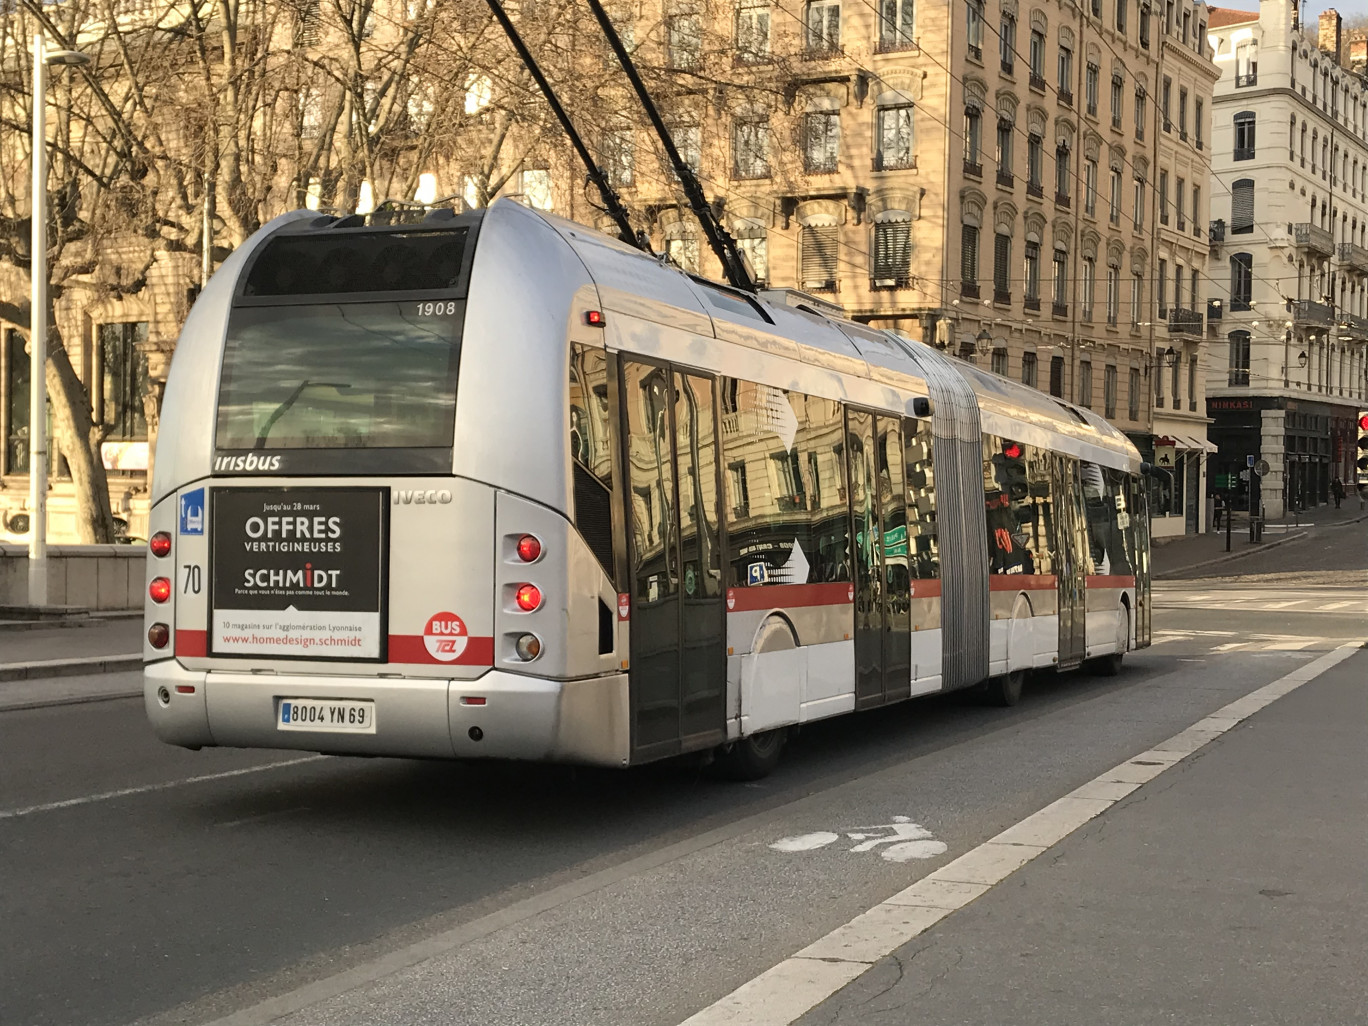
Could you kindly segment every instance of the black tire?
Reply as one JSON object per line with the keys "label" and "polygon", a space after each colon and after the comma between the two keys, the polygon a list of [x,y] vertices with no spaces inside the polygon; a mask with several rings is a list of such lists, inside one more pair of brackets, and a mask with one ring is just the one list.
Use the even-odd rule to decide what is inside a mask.
{"label": "black tire", "polygon": [[1085,664],[1085,669],[1096,676],[1113,677],[1120,674],[1123,663],[1124,653],[1113,653],[1113,654],[1091,660]]}
{"label": "black tire", "polygon": [[762,732],[743,738],[720,749],[712,766],[713,773],[724,779],[736,781],[754,781],[768,776],[780,762],[787,735],[786,729],[781,728]]}
{"label": "black tire", "polygon": [[1020,700],[1024,684],[1025,670],[1015,670],[1003,675],[989,678],[984,684],[983,698],[987,704],[1002,707],[1015,706]]}

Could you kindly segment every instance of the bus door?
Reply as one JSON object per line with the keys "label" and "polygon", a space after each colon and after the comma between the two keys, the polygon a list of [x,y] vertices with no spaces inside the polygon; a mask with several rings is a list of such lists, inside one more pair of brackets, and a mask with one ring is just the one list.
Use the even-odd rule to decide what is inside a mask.
{"label": "bus door", "polygon": [[1148,478],[1132,476],[1128,478],[1130,484],[1129,528],[1133,533],[1133,561],[1136,583],[1135,647],[1145,647],[1151,643],[1151,604],[1150,547],[1148,501]]}
{"label": "bus door", "polygon": [[660,365],[623,360],[621,402],[628,485],[627,514],[631,577],[630,682],[634,750],[639,757],[648,758],[717,743],[725,737],[725,613],[719,514],[718,445],[713,378]]}
{"label": "bus door", "polygon": [[1058,668],[1065,669],[1079,665],[1086,654],[1086,578],[1090,555],[1078,462],[1072,458],[1056,455],[1053,459],[1054,476],[1053,489],[1055,494],[1059,529],[1059,557],[1057,565],[1057,590],[1059,614]]}
{"label": "bus door", "polygon": [[904,484],[901,419],[847,408],[846,415],[848,485],[855,588],[854,631],[856,708],[870,708],[911,695],[910,612],[911,589]]}

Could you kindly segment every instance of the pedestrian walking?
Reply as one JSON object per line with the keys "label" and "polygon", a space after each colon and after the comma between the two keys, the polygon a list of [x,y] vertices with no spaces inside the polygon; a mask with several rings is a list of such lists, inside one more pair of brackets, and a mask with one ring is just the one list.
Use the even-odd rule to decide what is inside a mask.
{"label": "pedestrian walking", "polygon": [[1223,515],[1225,511],[1225,500],[1222,494],[1218,492],[1214,497],[1213,509],[1214,513],[1214,530],[1217,532],[1221,531]]}
{"label": "pedestrian walking", "polygon": [[1331,491],[1334,499],[1335,509],[1341,508],[1341,503],[1345,495],[1345,488],[1341,479],[1337,475],[1332,481],[1331,486]]}

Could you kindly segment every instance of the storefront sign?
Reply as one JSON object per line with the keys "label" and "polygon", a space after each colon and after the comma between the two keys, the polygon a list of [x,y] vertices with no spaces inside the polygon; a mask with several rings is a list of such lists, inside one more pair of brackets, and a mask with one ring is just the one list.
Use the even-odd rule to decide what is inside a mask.
{"label": "storefront sign", "polygon": [[213,603],[211,647],[212,654],[323,659],[381,659],[385,656],[382,593],[385,544],[386,493],[381,489],[329,489],[320,488],[222,489],[213,490],[210,521],[213,555]]}

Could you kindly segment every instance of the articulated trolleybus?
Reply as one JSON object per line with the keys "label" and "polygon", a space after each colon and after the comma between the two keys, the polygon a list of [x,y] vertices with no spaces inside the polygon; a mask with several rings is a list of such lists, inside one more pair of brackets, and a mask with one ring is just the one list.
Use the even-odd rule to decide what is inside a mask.
{"label": "articulated trolleybus", "polygon": [[1149,643],[1148,546],[1141,459],[1129,440],[1098,416],[890,333],[826,315],[797,293],[748,294],[689,276],[588,228],[501,199],[486,211],[381,225],[302,211],[273,220],[232,255],[199,298],[180,337],[167,387],[155,468],[148,579],[145,704],[156,733],[173,745],[291,748],[337,754],[545,760],[624,766],[708,750],[740,776],[768,772],[792,729],[805,722],[953,689],[976,687],[1001,704],[1015,703],[1027,671],[1083,665],[1114,674],[1127,650]]}

